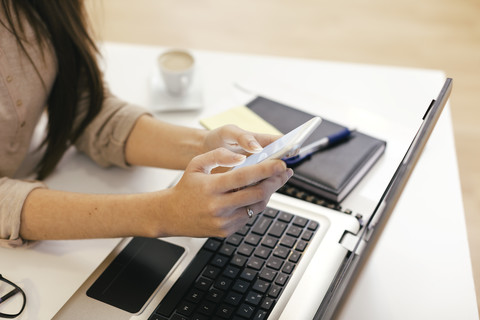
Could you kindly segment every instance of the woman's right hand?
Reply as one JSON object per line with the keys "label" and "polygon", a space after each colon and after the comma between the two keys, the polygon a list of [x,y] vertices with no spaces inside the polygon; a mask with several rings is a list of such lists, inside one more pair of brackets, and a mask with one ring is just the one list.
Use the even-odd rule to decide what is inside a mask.
{"label": "woman's right hand", "polygon": [[287,168],[284,162],[280,160],[269,160],[250,166],[222,173],[212,174],[211,170],[218,166],[231,167],[243,162],[245,156],[235,153],[224,148],[219,148],[193,158],[187,167],[181,180],[172,188],[162,191],[164,195],[158,198],[158,204],[153,208],[155,213],[154,236],[181,236],[204,237],[214,236],[225,237],[233,233],[246,224],[249,218],[247,208],[257,214],[265,209],[271,195],[283,185],[292,176],[293,171]]}

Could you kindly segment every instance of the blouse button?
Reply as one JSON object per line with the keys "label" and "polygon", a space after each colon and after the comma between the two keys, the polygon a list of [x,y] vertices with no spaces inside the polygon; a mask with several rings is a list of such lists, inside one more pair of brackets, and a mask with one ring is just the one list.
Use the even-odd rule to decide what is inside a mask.
{"label": "blouse button", "polygon": [[16,102],[16,106],[19,107],[21,107],[23,105],[23,101],[20,99],[19,98]]}
{"label": "blouse button", "polygon": [[26,123],[26,121],[23,121],[20,125],[21,128],[25,127]]}
{"label": "blouse button", "polygon": [[10,75],[9,74],[6,78],[7,83],[9,83],[13,81],[13,77]]}

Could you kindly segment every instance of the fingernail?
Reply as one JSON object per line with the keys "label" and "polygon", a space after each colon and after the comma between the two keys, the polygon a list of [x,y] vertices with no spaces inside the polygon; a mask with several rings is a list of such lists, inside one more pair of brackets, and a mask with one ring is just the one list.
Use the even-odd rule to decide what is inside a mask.
{"label": "fingernail", "polygon": [[234,162],[235,160],[238,164],[243,163],[246,158],[246,156],[241,154],[234,154],[233,159],[234,157]]}
{"label": "fingernail", "polygon": [[260,151],[263,150],[263,149],[259,143],[257,141],[253,140],[249,142],[249,147],[253,149],[252,150],[256,151]]}
{"label": "fingernail", "polygon": [[290,168],[288,168],[287,171],[287,177],[290,178],[292,177],[294,173],[292,169]]}

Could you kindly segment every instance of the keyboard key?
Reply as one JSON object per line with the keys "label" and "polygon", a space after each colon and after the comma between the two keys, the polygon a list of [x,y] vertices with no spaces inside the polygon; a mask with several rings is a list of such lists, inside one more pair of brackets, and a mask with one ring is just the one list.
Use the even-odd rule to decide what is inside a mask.
{"label": "keyboard key", "polygon": [[275,277],[277,274],[277,272],[272,269],[268,268],[264,268],[259,274],[259,278],[267,281],[272,282]]}
{"label": "keyboard key", "polygon": [[232,291],[227,294],[224,301],[229,304],[234,306],[238,306],[240,303],[243,296],[242,294],[235,292]]}
{"label": "keyboard key", "polygon": [[241,305],[237,312],[238,315],[245,318],[250,318],[255,310],[255,308],[245,303]]}
{"label": "keyboard key", "polygon": [[232,280],[222,276],[215,282],[214,287],[222,291],[226,291],[230,286],[232,284]]}
{"label": "keyboard key", "polygon": [[267,292],[268,288],[270,287],[270,283],[260,279],[258,279],[253,286],[252,289],[261,293],[263,293]]}
{"label": "keyboard key", "polygon": [[287,223],[279,221],[276,221],[272,226],[272,228],[270,229],[268,234],[275,237],[280,238],[284,232],[288,225]]}
{"label": "keyboard key", "polygon": [[213,259],[212,258],[211,264],[217,267],[222,268],[226,265],[228,261],[228,257],[225,257],[227,256],[217,254]]}
{"label": "keyboard key", "polygon": [[261,301],[263,297],[263,295],[257,292],[251,291],[247,294],[247,295],[245,299],[246,302],[255,306],[257,306]]}
{"label": "keyboard key", "polygon": [[289,248],[293,248],[297,240],[296,239],[296,238],[290,236],[286,236],[284,237],[283,237],[280,244]]}
{"label": "keyboard key", "polygon": [[280,220],[288,223],[292,220],[293,216],[292,214],[285,212],[280,212],[280,214],[278,218]]}
{"label": "keyboard key", "polygon": [[223,304],[225,305],[220,306],[220,307],[217,311],[216,315],[220,317],[225,319],[229,319],[231,316],[234,310],[234,308],[230,306]]}
{"label": "keyboard key", "polygon": [[194,287],[202,291],[207,291],[210,287],[213,282],[213,280],[204,277],[200,277],[196,282]]}
{"label": "keyboard key", "polygon": [[289,258],[289,261],[296,263],[300,260],[302,253],[301,253],[298,251],[293,251]]}
{"label": "keyboard key", "polygon": [[225,276],[232,279],[236,278],[240,270],[241,269],[234,267],[230,265],[224,270],[223,275]]}
{"label": "keyboard key", "polygon": [[206,299],[210,301],[215,303],[219,303],[222,299],[224,295],[224,292],[215,288],[211,288],[207,294]]}
{"label": "keyboard key", "polygon": [[279,246],[274,250],[273,255],[284,259],[287,258],[290,253],[290,250],[288,248],[281,246]]}
{"label": "keyboard key", "polygon": [[313,231],[317,230],[317,229],[319,225],[316,221],[310,221],[310,223],[308,225],[308,229]]}
{"label": "keyboard key", "polygon": [[290,226],[287,231],[287,234],[296,238],[298,238],[302,232],[303,230],[302,228],[295,226]]}
{"label": "keyboard key", "polygon": [[272,307],[275,302],[275,300],[269,297],[266,297],[262,303],[261,308],[266,309],[264,310],[268,310]]}
{"label": "keyboard key", "polygon": [[271,298],[276,298],[280,295],[281,289],[281,287],[277,285],[273,285],[270,288],[269,292],[268,290],[268,296],[273,297]]}
{"label": "keyboard key", "polygon": [[250,227],[246,225],[244,226],[238,230],[237,230],[236,234],[238,234],[242,236],[243,236],[247,235],[250,230]]}
{"label": "keyboard key", "polygon": [[279,211],[276,209],[270,208],[266,208],[263,213],[263,215],[267,217],[274,218],[276,217]]}
{"label": "keyboard key", "polygon": [[236,246],[237,246],[242,242],[243,238],[243,237],[237,234],[233,234],[226,239],[226,243]]}
{"label": "keyboard key", "polygon": [[257,276],[258,272],[252,269],[249,269],[247,268],[243,270],[240,276],[240,278],[241,278],[248,281],[252,281]]}
{"label": "keyboard key", "polygon": [[191,302],[196,303],[200,302],[203,296],[204,296],[204,292],[201,291],[195,288],[194,288],[187,294],[186,299]]}
{"label": "keyboard key", "polygon": [[290,262],[286,262],[284,265],[283,269],[282,267],[282,272],[287,273],[285,274],[290,274],[292,273],[294,268],[295,268],[295,264],[294,264]]}
{"label": "keyboard key", "polygon": [[247,265],[248,267],[253,269],[256,270],[260,270],[262,267],[264,263],[264,260],[256,257],[252,257],[248,262]]}
{"label": "keyboard key", "polygon": [[205,269],[201,276],[203,276],[210,279],[215,279],[219,274],[221,270],[220,268],[215,267],[211,265],[208,265]]}
{"label": "keyboard key", "polygon": [[310,241],[313,236],[313,231],[309,230],[305,230],[302,235],[301,238],[302,239],[306,241]]}
{"label": "keyboard key", "polygon": [[262,242],[262,245],[270,248],[274,248],[276,245],[278,241],[278,239],[270,236],[266,236]]}
{"label": "keyboard key", "polygon": [[247,244],[243,244],[238,247],[238,253],[246,256],[250,256],[253,252],[255,248],[255,247],[252,246]]}
{"label": "keyboard key", "polygon": [[263,238],[259,235],[257,235],[252,233],[245,237],[245,243],[255,246],[257,246],[261,240]]}
{"label": "keyboard key", "polygon": [[224,243],[218,252],[221,254],[228,256],[234,255],[233,254],[236,249],[237,248],[231,245],[225,244]]}
{"label": "keyboard key", "polygon": [[283,264],[283,260],[273,256],[268,260],[266,265],[271,268],[279,271]]}
{"label": "keyboard key", "polygon": [[299,251],[303,252],[308,244],[309,243],[303,240],[300,240],[297,244],[296,248],[295,249]]}
{"label": "keyboard key", "polygon": [[247,257],[235,254],[233,258],[231,259],[230,263],[235,266],[239,267],[243,267],[246,263],[248,259]]}
{"label": "keyboard key", "polygon": [[212,315],[215,309],[215,304],[211,302],[205,301],[199,307],[198,312],[208,316]]}
{"label": "keyboard key", "polygon": [[257,220],[259,215],[256,215],[249,219],[246,225],[250,227],[256,223],[256,219]]}
{"label": "keyboard key", "polygon": [[203,248],[204,248],[211,251],[215,251],[220,247],[221,243],[220,241],[213,239],[208,239],[204,245]]}
{"label": "keyboard key", "polygon": [[260,235],[264,235],[270,226],[271,222],[272,224],[273,219],[267,217],[263,217],[263,216],[259,218],[257,223],[255,225],[252,230],[252,232]]}
{"label": "keyboard key", "polygon": [[263,259],[267,259],[272,251],[271,249],[261,246],[255,250],[254,255]]}
{"label": "keyboard key", "polygon": [[195,306],[194,304],[184,301],[183,301],[177,309],[176,311],[180,314],[187,316],[189,316],[193,313]]}
{"label": "keyboard key", "polygon": [[289,276],[287,274],[281,273],[280,273],[277,278],[276,277],[275,284],[277,284],[283,286],[285,285],[288,280]]}
{"label": "keyboard key", "polygon": [[241,280],[237,280],[234,284],[232,288],[234,290],[242,294],[246,292],[250,284],[250,282],[248,282]]}
{"label": "keyboard key", "polygon": [[261,320],[266,319],[266,318],[268,314],[265,310],[259,310],[255,315],[253,319],[256,320]]}
{"label": "keyboard key", "polygon": [[293,221],[293,224],[297,226],[299,226],[303,228],[306,226],[309,221],[308,219],[298,216],[297,215]]}

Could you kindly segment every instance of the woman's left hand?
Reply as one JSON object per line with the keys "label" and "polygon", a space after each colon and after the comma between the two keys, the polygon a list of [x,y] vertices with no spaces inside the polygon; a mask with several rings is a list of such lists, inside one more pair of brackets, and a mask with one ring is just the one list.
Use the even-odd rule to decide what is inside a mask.
{"label": "woman's left hand", "polygon": [[240,154],[250,154],[262,151],[263,147],[271,143],[280,137],[279,135],[262,134],[249,132],[242,129],[235,125],[225,125],[209,132],[206,136],[204,143],[205,152],[207,152],[218,148],[223,147]]}

